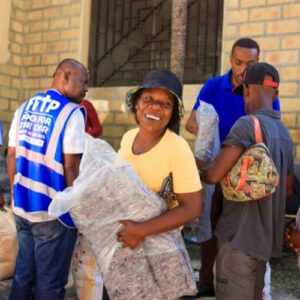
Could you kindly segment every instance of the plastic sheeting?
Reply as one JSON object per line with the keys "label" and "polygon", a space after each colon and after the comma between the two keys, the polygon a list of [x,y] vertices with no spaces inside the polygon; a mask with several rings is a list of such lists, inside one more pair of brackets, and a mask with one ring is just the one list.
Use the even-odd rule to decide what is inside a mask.
{"label": "plastic sheeting", "polygon": [[115,151],[104,141],[86,135],[86,146],[80,166],[80,174],[71,187],[56,195],[49,208],[50,215],[58,216],[69,211],[78,229],[91,244],[104,280],[107,289],[111,299],[176,299],[183,295],[190,295],[196,293],[196,288],[189,258],[179,230],[175,230],[165,233],[147,237],[141,245],[135,249],[123,248],[117,240],[116,234],[123,226],[117,221],[129,219],[137,222],[141,222],[159,215],[166,210],[166,204],[164,200],[145,186],[131,166],[120,159]]}
{"label": "plastic sheeting", "polygon": [[[194,145],[194,153],[195,157],[202,161],[202,165],[200,171],[206,168],[211,162],[220,150],[218,122],[219,123],[218,115],[213,106],[205,102],[200,100],[200,105],[196,112],[196,118],[198,126],[198,130]],[[211,199],[215,186],[202,182],[204,210],[201,218],[197,218],[185,225],[184,230],[184,237],[189,241],[196,243],[200,243],[210,239],[212,235],[210,219],[211,205]]]}

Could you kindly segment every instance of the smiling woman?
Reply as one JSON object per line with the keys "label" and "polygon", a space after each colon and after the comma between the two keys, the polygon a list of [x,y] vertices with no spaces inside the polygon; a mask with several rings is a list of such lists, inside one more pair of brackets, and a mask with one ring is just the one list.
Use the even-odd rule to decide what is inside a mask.
{"label": "smiling woman", "polygon": [[[137,105],[138,99],[146,105],[157,105],[164,109],[168,109],[172,100],[173,104],[173,109],[171,118],[167,127],[173,131],[178,133],[181,118],[182,118],[184,113],[184,109],[182,99],[182,85],[178,78],[171,72],[167,70],[155,70],[157,71],[152,71],[147,74],[146,75],[143,82],[139,87],[129,90],[126,96],[126,103],[130,111],[135,117],[137,123],[139,123],[137,117]],[[159,90],[163,92],[167,92],[167,96],[160,95],[160,98],[156,99],[152,92],[156,92],[154,90]],[[169,102],[168,104],[164,102]]]}
{"label": "smiling woman", "polygon": [[173,113],[174,105],[177,101],[172,93],[162,88],[149,88],[143,90],[141,96],[137,98],[136,109],[136,116],[138,123],[140,127],[140,132],[136,137],[135,142],[133,146],[133,151],[140,154],[142,153],[140,147],[142,147],[146,152],[152,148],[145,148],[145,143],[146,145],[148,140],[153,147],[158,141],[159,141],[164,134],[170,122]]}
{"label": "smiling woman", "polygon": [[136,248],[147,236],[168,231],[177,228],[198,216],[202,213],[202,204],[201,185],[194,157],[186,141],[177,134],[183,112],[182,95],[182,85],[176,75],[167,70],[156,70],[148,73],[139,87],[131,90],[127,93],[126,102],[138,125],[138,128],[128,131],[123,137],[119,154],[124,159],[130,163],[147,186],[156,193],[160,193],[167,178],[173,177],[173,189],[178,205],[155,218],[138,224],[130,220],[123,221],[124,227],[118,234],[118,239],[123,242],[123,247]]}

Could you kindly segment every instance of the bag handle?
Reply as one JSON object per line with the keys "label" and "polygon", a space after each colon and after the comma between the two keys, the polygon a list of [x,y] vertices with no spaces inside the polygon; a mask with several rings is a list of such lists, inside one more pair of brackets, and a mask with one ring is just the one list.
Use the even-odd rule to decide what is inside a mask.
{"label": "bag handle", "polygon": [[254,123],[254,127],[255,139],[256,143],[262,143],[262,133],[259,120],[255,115],[251,115],[252,118]]}

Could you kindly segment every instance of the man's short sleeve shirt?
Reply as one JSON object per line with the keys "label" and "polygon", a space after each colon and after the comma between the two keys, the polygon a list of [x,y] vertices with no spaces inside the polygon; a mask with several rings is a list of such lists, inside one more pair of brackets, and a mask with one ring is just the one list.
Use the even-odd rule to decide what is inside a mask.
{"label": "man's short sleeve shirt", "polygon": [[[200,102],[198,101],[202,100],[212,105],[215,109],[218,114],[219,118],[219,124],[220,142],[222,143],[225,139],[230,130],[235,122],[241,117],[246,115],[243,98],[243,96],[235,94],[232,91],[234,87],[231,82],[232,70],[231,70],[224,75],[215,77],[208,80],[203,86],[199,93],[195,104],[193,110],[197,110],[199,106]],[[279,101],[277,98],[273,103],[273,109],[280,111]]]}
{"label": "man's short sleeve shirt", "polygon": [[[272,257],[279,257],[281,254],[284,229],[284,218],[286,195],[286,181],[287,175],[291,173],[293,169],[293,144],[290,135],[280,119],[280,113],[273,110],[263,109],[253,113],[259,118],[263,135],[263,139],[269,150],[278,171],[280,180],[276,192],[270,196],[258,201],[249,201],[240,203],[224,199],[223,211],[216,228],[215,235],[220,239],[229,241],[237,248],[252,257],[262,260],[267,261]],[[237,121],[228,135],[223,145],[233,147],[242,147],[247,148],[255,143],[254,130],[253,122],[250,116],[244,116]]]}
{"label": "man's short sleeve shirt", "polygon": [[[84,149],[84,139],[81,138],[85,131],[85,123],[84,118],[82,113],[78,108],[72,115],[69,120],[67,124],[63,142],[63,152],[67,154],[79,153],[83,153]],[[9,139],[8,146],[12,147],[16,147],[16,132],[18,109],[15,113],[11,126],[9,133]]]}

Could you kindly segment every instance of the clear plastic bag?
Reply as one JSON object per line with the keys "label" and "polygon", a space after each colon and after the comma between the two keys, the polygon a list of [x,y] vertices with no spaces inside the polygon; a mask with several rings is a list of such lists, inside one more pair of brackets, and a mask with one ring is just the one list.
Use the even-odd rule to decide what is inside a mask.
{"label": "clear plastic bag", "polygon": [[220,150],[219,133],[218,125],[219,121],[218,115],[213,106],[205,102],[200,100],[200,105],[196,112],[196,118],[198,126],[198,130],[195,141],[194,148],[194,153],[197,158],[201,160],[203,164],[202,167],[204,169],[208,166],[219,151]]}
{"label": "clear plastic bag", "polygon": [[[174,230],[166,233],[150,236],[137,248],[133,250],[129,248],[123,249],[117,239],[117,233],[123,226],[118,221],[126,219],[141,222],[159,215],[166,210],[166,204],[164,200],[145,186],[131,166],[120,159],[115,151],[104,141],[86,135],[86,146],[80,166],[80,174],[71,187],[56,195],[49,208],[50,215],[58,216],[69,211],[78,229],[91,244],[111,299],[174,299],[184,295],[193,294],[196,290],[191,264],[179,230]],[[174,261],[167,268],[163,262]],[[133,278],[128,280],[129,275]]]}
{"label": "clear plastic bag", "polygon": [[[202,169],[205,169],[211,162],[220,150],[218,122],[219,123],[218,115],[213,106],[205,102],[200,100],[200,105],[196,112],[196,117],[198,129],[194,145],[194,154],[202,163]],[[215,187],[214,185],[210,185],[202,182],[203,194],[203,200],[204,206],[203,213],[201,218],[197,218],[185,225],[184,230],[184,238],[195,243],[200,243],[210,239],[212,235],[210,219],[211,203],[211,198],[213,194]]]}

